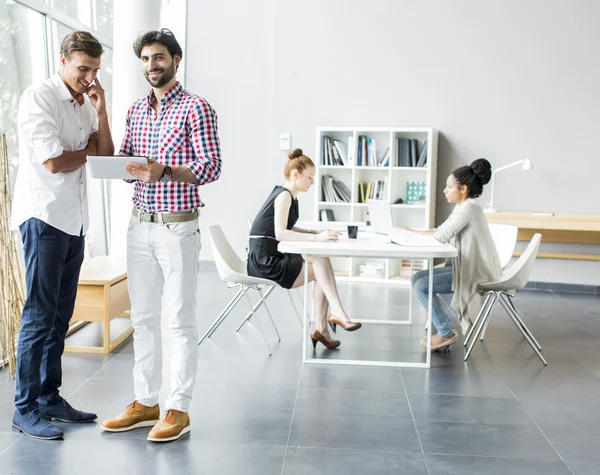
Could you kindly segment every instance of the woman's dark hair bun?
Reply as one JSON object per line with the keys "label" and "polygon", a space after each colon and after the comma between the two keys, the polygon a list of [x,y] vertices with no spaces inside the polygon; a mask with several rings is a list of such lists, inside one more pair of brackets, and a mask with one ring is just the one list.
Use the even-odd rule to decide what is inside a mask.
{"label": "woman's dark hair bun", "polygon": [[483,186],[490,182],[492,174],[492,168],[490,163],[483,157],[472,162],[471,165],[462,166],[454,170],[452,174],[455,178],[459,185],[466,185],[469,193],[467,197],[474,198],[480,197],[483,191]]}
{"label": "woman's dark hair bun", "polygon": [[303,155],[303,153],[302,149],[298,148],[292,151],[293,152],[288,153],[288,158],[291,160],[299,157]]}
{"label": "woman's dark hair bun", "polygon": [[486,185],[490,181],[492,174],[492,168],[490,162],[484,158],[480,158],[472,162],[470,166],[473,171],[481,183],[482,185]]}

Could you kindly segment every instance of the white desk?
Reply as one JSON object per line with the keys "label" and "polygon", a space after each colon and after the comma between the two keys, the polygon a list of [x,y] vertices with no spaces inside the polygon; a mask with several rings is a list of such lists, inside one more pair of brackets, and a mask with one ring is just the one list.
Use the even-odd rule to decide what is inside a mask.
{"label": "white desk", "polygon": [[[306,359],[308,324],[308,266],[305,266],[303,333],[303,363],[372,366],[411,367],[430,368],[431,326],[433,270],[433,259],[453,257],[457,256],[457,251],[454,247],[447,245],[421,247],[405,246],[368,239],[368,234],[359,232],[358,239],[341,239],[337,241],[319,242],[285,241],[278,244],[278,250],[283,253],[301,254],[305,256],[348,257],[389,258],[401,258],[415,260],[427,260],[429,271],[429,303],[427,311],[427,351],[425,363],[369,361],[318,359]],[[361,322],[367,324],[390,324],[390,322],[362,319]]]}

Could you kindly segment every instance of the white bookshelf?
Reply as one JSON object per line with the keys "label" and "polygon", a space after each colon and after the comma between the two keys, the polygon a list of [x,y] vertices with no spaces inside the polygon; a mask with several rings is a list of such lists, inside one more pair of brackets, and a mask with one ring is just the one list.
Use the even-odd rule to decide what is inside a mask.
{"label": "white bookshelf", "polygon": [[[434,226],[437,185],[437,160],[438,134],[435,129],[423,127],[318,127],[316,131],[315,214],[315,220],[319,221],[321,209],[332,209],[336,221],[353,222],[368,222],[368,204],[359,202],[359,183],[381,180],[385,182],[382,199],[390,201],[394,226],[406,226],[414,228],[430,228]],[[380,259],[338,258],[331,260],[338,279],[361,282],[409,284],[409,277],[400,277],[402,261],[397,259]],[[398,138],[418,139],[420,150],[427,141],[427,164],[423,167],[396,167],[397,143]],[[378,159],[388,145],[391,149],[390,166],[357,166],[358,138],[362,135],[375,139]],[[348,148],[347,166],[323,165],[322,148],[322,136],[329,136],[344,143],[347,147],[352,136],[353,149]],[[336,180],[344,182],[351,192],[351,203],[326,202],[321,187],[321,179],[323,175],[330,175]],[[426,203],[406,204],[406,182],[426,182]],[[384,265],[384,276],[380,278],[364,278],[359,276],[360,265],[368,262],[378,262]],[[398,198],[403,200],[403,204],[395,204]]]}

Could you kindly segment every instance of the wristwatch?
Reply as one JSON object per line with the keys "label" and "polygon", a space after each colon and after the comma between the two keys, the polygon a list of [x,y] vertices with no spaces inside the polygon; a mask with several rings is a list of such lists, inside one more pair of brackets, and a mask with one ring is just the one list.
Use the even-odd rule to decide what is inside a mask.
{"label": "wristwatch", "polygon": [[163,172],[160,178],[161,183],[167,183],[171,181],[172,179],[172,168],[168,166],[164,166]]}

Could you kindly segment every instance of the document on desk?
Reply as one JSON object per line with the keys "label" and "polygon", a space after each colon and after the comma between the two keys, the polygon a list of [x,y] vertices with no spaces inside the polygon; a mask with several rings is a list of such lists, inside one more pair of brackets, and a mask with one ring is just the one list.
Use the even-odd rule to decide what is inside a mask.
{"label": "document on desk", "polygon": [[388,235],[392,243],[402,246],[411,247],[438,247],[442,244],[430,235],[427,235],[399,229],[398,230],[394,230]]}

